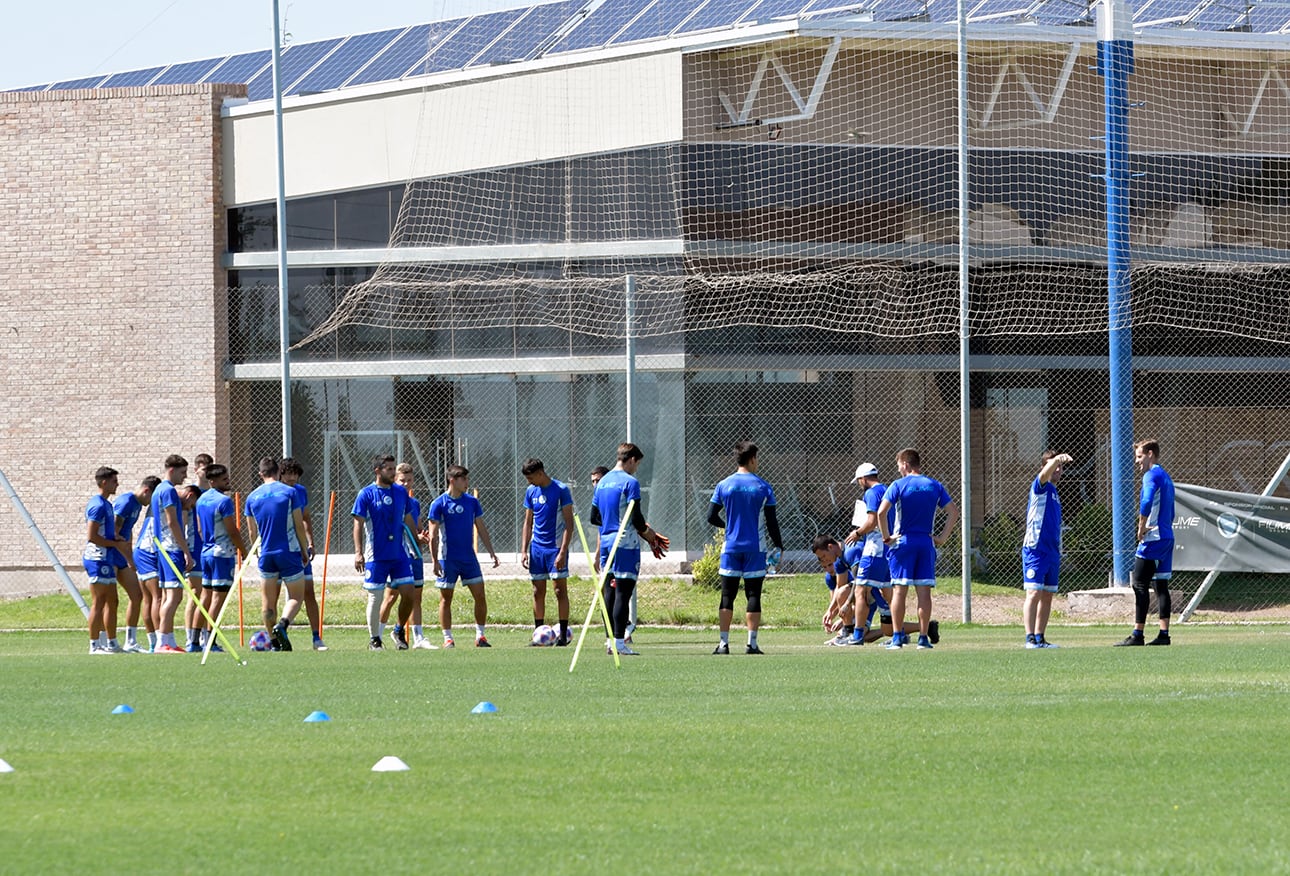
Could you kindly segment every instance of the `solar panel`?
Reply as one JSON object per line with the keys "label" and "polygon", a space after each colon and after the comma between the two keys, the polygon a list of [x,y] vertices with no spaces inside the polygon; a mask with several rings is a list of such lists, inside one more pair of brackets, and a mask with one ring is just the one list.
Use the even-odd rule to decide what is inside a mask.
{"label": "solar panel", "polygon": [[49,90],[71,90],[97,87],[106,77],[104,74],[95,76],[57,82],[50,85]]}
{"label": "solar panel", "polygon": [[696,3],[692,0],[658,0],[641,14],[611,40],[611,45],[662,37],[669,35],[696,10]]}
{"label": "solar panel", "polygon": [[1187,27],[1208,31],[1222,31],[1234,29],[1243,26],[1246,22],[1245,9],[1244,4],[1229,3],[1216,3],[1200,9],[1186,23]]}
{"label": "solar panel", "polygon": [[[280,63],[280,82],[284,92],[343,41],[340,37],[321,41],[288,46],[281,56]],[[272,98],[273,93],[271,65],[247,83],[247,96],[250,101]]]}
{"label": "solar panel", "polygon": [[1089,4],[1078,0],[1049,0],[1032,10],[1032,16],[1036,22],[1045,25],[1063,25],[1081,22],[1093,22],[1096,11],[1091,10]]}
{"label": "solar panel", "polygon": [[877,0],[874,6],[873,15],[875,21],[901,21],[916,18],[925,14],[925,4],[920,0]]}
{"label": "solar panel", "polygon": [[431,51],[460,27],[467,19],[458,19],[450,21],[419,25],[409,29],[395,41],[371,63],[345,84],[350,86],[376,82],[401,79]]}
{"label": "solar panel", "polygon": [[814,15],[825,13],[835,13],[839,15],[854,14],[861,11],[867,11],[871,4],[860,0],[813,0],[801,12]]}
{"label": "solar panel", "polygon": [[505,11],[473,17],[447,40],[443,42],[426,58],[425,63],[412,70],[408,71],[409,75],[438,72],[465,68],[471,60],[509,28],[522,15],[523,9],[513,9]]}
{"label": "solar panel", "polygon": [[655,0],[607,0],[554,46],[550,51],[555,53],[603,46],[620,30]]}
{"label": "solar panel", "polygon": [[[756,4],[755,0],[709,0],[706,4],[676,29],[676,34],[692,33],[715,28],[730,26],[745,16]],[[801,0],[794,0],[800,4]]]}
{"label": "solar panel", "polygon": [[45,83],[38,85],[12,89],[7,89],[8,91],[21,92],[35,92],[44,91],[51,87],[49,83]]}
{"label": "solar panel", "polygon": [[403,33],[404,27],[353,36],[287,90],[286,94],[315,93],[336,89]]}
{"label": "solar panel", "polygon": [[231,56],[226,59],[200,81],[215,83],[232,83],[245,84],[266,67],[271,61],[271,51],[266,49]]}
{"label": "solar panel", "polygon": [[1033,0],[984,0],[969,12],[968,21],[979,21],[994,20],[1002,18],[1016,17],[1027,13],[1033,4]]}
{"label": "solar panel", "polygon": [[472,61],[471,66],[499,63],[528,59],[534,55],[540,46],[564,25],[573,14],[585,4],[585,0],[566,0],[558,3],[547,4],[530,8],[526,15]]}
{"label": "solar panel", "polygon": [[198,61],[188,62],[171,65],[152,82],[153,85],[182,84],[194,84],[200,82],[218,65],[224,61],[226,57],[218,57]]}
{"label": "solar panel", "polygon": [[1255,33],[1281,33],[1290,21],[1290,8],[1285,4],[1259,3],[1249,10],[1249,20],[1250,30]]}
{"label": "solar panel", "polygon": [[755,22],[762,23],[767,23],[779,18],[783,18],[791,16],[795,17],[801,14],[810,4],[804,0],[762,0],[742,18],[743,23]]}
{"label": "solar panel", "polygon": [[158,74],[164,70],[165,66],[158,66],[145,69],[118,73],[109,76],[99,87],[106,88],[143,86],[149,84]]}
{"label": "solar panel", "polygon": [[931,21],[937,23],[957,22],[958,16],[957,0],[928,0],[927,5],[928,16]]}
{"label": "solar panel", "polygon": [[1142,26],[1172,22],[1180,22],[1186,19],[1197,7],[1200,0],[1147,0],[1138,9],[1134,16],[1135,24]]}

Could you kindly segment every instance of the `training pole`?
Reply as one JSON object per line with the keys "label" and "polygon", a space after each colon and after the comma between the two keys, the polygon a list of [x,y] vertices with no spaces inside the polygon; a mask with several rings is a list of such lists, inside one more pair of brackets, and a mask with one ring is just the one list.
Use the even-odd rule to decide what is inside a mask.
{"label": "training pole", "polygon": [[[630,519],[637,500],[631,500],[626,507],[625,512],[620,518],[620,524],[610,551],[602,568],[596,579],[596,585],[591,605],[578,640],[568,672],[574,672],[595,607],[608,574],[625,531],[625,525]],[[612,624],[608,616],[607,605],[602,604],[602,609],[612,641]],[[616,646],[610,645],[616,668],[620,668],[621,664]],[[580,522],[575,515],[575,521],[578,526],[585,551],[587,547],[585,536],[581,529]]]}
{"label": "training pole", "polygon": [[[212,646],[215,641],[215,631],[220,628],[224,614],[229,605],[230,600],[226,598],[222,604],[220,611],[216,618],[202,656],[201,665],[205,665]],[[239,588],[239,592],[244,571],[252,556],[254,556],[259,546],[258,537],[248,550],[245,557],[239,563],[233,586]]]}
{"label": "training pole", "polygon": [[[597,586],[584,628],[589,624],[592,612],[597,604],[600,606],[602,617],[606,630],[612,633],[612,622],[605,604],[601,595],[601,586]],[[592,555],[589,549],[589,544],[580,520],[575,514],[575,526],[586,557],[591,567],[593,578],[599,575],[592,563]],[[620,659],[615,649],[614,657],[616,666],[620,664]]]}
{"label": "training pole", "polygon": [[[189,583],[186,575],[180,570],[171,557],[163,548],[158,538],[154,535],[152,540],[156,546],[158,555],[165,558],[166,562],[176,575],[189,598],[193,600],[201,614],[212,627],[213,634],[217,632],[214,622],[209,613],[196,596]],[[217,631],[227,650],[237,663],[241,664],[241,659],[236,650],[222,631]]]}
{"label": "training pole", "polygon": [[[244,610],[243,599],[243,586],[239,578],[238,588],[238,610],[239,646],[245,646]],[[240,493],[234,492],[235,525],[241,533],[240,498]],[[244,562],[246,558],[240,558],[239,562]]]}
{"label": "training pole", "polygon": [[321,580],[321,590],[319,612],[319,637],[323,632],[323,622],[325,615],[326,583],[328,562],[330,553],[330,542],[336,498],[336,491],[331,491],[330,495],[324,546],[324,551]]}

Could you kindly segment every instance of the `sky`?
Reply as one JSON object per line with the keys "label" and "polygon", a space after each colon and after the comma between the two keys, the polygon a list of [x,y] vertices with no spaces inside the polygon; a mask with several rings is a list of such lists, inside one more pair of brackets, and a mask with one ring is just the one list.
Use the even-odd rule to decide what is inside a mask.
{"label": "sky", "polygon": [[[64,0],[51,9],[38,2],[7,2],[0,31],[0,90],[268,48],[272,45],[272,0]],[[536,4],[543,0],[278,0],[288,41],[299,43]]]}

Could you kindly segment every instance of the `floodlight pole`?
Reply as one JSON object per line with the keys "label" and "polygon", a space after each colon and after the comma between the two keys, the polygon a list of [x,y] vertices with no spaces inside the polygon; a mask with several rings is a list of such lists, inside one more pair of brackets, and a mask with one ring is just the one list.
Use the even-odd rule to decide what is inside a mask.
{"label": "floodlight pole", "polygon": [[970,202],[967,25],[967,0],[958,0],[957,16],[958,142],[959,272],[959,387],[960,393],[961,539],[962,619],[965,624],[971,622],[972,518],[971,481],[971,420],[969,308]]}
{"label": "floodlight pole", "polygon": [[1117,585],[1127,586],[1136,538],[1133,466],[1133,396],[1129,227],[1130,183],[1128,128],[1128,79],[1134,69],[1132,18],[1124,0],[1103,0],[1098,12],[1098,68],[1104,82],[1106,219],[1107,223],[1109,387],[1111,431],[1111,500],[1114,572]]}
{"label": "floodlight pole", "polygon": [[291,395],[290,378],[287,234],[284,146],[281,83],[280,79],[281,31],[278,0],[272,0],[273,32],[272,55],[272,83],[274,108],[277,200],[276,205],[278,270],[282,430],[282,456],[290,456],[292,451]]}

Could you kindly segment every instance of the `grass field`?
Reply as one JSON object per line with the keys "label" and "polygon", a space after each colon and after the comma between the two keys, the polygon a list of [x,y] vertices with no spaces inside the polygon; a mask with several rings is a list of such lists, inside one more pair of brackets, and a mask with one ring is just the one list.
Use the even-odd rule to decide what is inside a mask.
{"label": "grass field", "polygon": [[[711,631],[647,630],[637,637],[642,654],[615,670],[596,637],[571,676],[568,649],[527,649],[527,631],[497,630],[492,650],[368,653],[363,630],[334,630],[328,653],[249,654],[245,668],[223,654],[204,667],[188,656],[87,657],[83,634],[18,632],[0,634],[0,754],[16,771],[0,776],[0,870],[26,873],[126,868],[136,872],[564,872],[1290,873],[1290,820],[1284,804],[1290,781],[1290,631],[1283,627],[1185,628],[1170,649],[1110,649],[1122,627],[1063,628],[1060,651],[1024,651],[1016,629],[949,628],[935,652],[824,648],[816,631],[764,633],[765,657],[713,657]],[[372,773],[372,764],[388,754],[405,760],[409,772]],[[497,715],[470,713],[484,699],[499,706]],[[302,722],[315,709],[331,715],[328,723]],[[135,714],[109,714],[124,702]]]}

